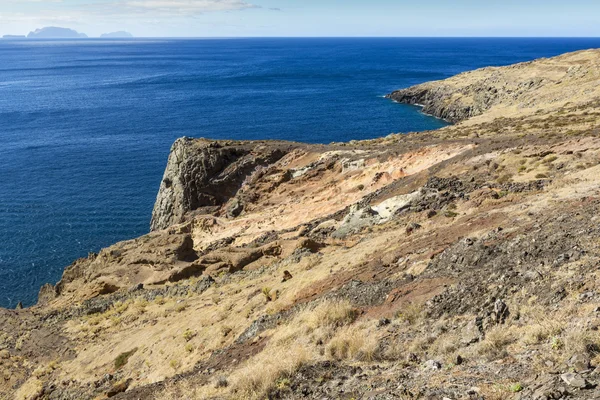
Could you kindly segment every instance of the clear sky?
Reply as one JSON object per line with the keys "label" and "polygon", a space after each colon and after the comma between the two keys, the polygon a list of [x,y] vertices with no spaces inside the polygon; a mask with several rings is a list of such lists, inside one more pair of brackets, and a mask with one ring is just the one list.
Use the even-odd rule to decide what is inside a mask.
{"label": "clear sky", "polygon": [[594,0],[410,0],[12,0],[0,0],[0,34],[25,34],[34,29],[45,26],[69,27],[92,36],[111,31],[126,30],[137,36],[205,37],[210,36],[600,36],[600,0]]}

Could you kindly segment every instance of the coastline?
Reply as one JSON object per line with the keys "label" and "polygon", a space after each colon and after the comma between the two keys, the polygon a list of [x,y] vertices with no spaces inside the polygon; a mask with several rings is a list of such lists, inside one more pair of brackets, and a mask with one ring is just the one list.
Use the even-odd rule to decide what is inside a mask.
{"label": "coastline", "polygon": [[0,382],[0,395],[21,398],[102,398],[159,400],[192,396],[200,399],[321,398],[373,396],[396,397],[399,392],[415,398],[537,398],[539,393],[581,400],[600,396],[598,309],[600,242],[600,50],[589,50],[502,68],[487,68],[393,92],[398,99],[417,103],[456,122],[443,129],[328,145],[272,141],[178,139],[172,147],[154,209],[152,233],[114,245],[69,265],[58,284],[43,287],[38,305],[26,310],[0,310],[4,334],[0,336],[0,359],[5,381]]}

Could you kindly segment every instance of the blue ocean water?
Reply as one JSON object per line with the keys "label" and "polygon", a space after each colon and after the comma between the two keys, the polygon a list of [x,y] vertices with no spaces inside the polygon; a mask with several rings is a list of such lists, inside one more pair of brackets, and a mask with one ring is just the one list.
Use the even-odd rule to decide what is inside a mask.
{"label": "blue ocean water", "polygon": [[25,41],[0,41],[0,306],[12,307],[19,301],[33,305],[40,285],[59,280],[63,269],[74,260],[108,245],[147,233],[153,204],[172,141],[181,136],[239,139],[281,139],[321,143],[383,136],[390,133],[436,129],[445,123],[422,114],[414,107],[396,104],[381,97],[392,90],[435,79],[442,79],[463,71],[490,65],[504,65],[576,50],[600,46],[600,39],[265,39],[147,40]]}

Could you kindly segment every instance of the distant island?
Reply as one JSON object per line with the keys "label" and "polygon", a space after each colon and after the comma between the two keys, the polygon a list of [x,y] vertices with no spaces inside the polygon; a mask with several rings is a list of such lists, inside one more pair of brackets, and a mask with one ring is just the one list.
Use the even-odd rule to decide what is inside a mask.
{"label": "distant island", "polygon": [[24,39],[27,37],[24,35],[5,35],[4,34],[3,39]]}
{"label": "distant island", "polygon": [[44,27],[28,34],[27,38],[40,39],[70,38],[87,38],[88,36],[84,34],[71,29],[66,28],[54,27]]}
{"label": "distant island", "polygon": [[100,37],[103,38],[131,38],[135,37],[130,33],[125,31],[116,31],[118,32],[106,33],[101,35]]}

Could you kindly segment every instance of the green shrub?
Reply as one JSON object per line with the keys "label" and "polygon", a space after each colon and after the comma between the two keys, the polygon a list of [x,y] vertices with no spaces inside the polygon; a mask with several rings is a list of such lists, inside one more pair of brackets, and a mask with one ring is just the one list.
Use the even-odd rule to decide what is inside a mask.
{"label": "green shrub", "polygon": [[118,356],[117,357],[114,362],[114,366],[116,370],[120,369],[127,364],[130,357],[134,355],[138,349],[137,347],[127,352],[122,353]]}

